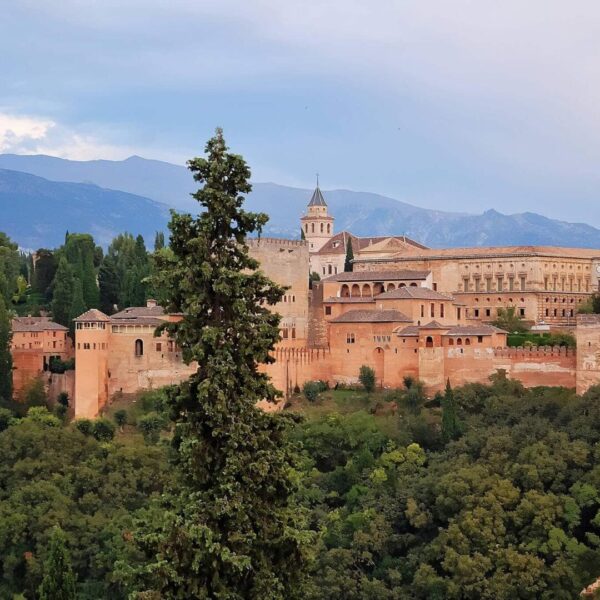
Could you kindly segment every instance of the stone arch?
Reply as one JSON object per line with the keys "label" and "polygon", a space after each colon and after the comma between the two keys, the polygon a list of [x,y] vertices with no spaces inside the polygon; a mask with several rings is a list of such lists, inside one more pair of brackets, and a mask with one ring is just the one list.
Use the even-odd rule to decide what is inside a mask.
{"label": "stone arch", "polygon": [[378,282],[374,284],[373,293],[374,296],[382,293],[385,291],[384,288],[383,284]]}
{"label": "stone arch", "polygon": [[417,284],[418,283],[413,282],[411,284],[410,282],[410,287],[418,287]]}
{"label": "stone arch", "polygon": [[350,289],[348,285],[347,284],[343,284],[341,287],[340,292],[340,297],[347,298],[345,297],[350,297]]}
{"label": "stone arch", "polygon": [[426,345],[425,343],[426,348],[433,348],[434,345],[432,336],[427,336],[426,341]]}
{"label": "stone arch", "polygon": [[372,296],[372,293],[371,288],[369,284],[364,284],[362,287],[362,296],[364,297],[368,297]]}
{"label": "stone arch", "polygon": [[403,282],[399,284],[398,288],[406,287],[406,283]]}
{"label": "stone arch", "polygon": [[357,284],[353,284],[352,287],[351,292],[351,296],[354,297],[358,297],[361,295],[360,290],[360,286]]}
{"label": "stone arch", "polygon": [[388,283],[387,287],[387,291],[392,291],[396,289],[395,284],[393,283]]}

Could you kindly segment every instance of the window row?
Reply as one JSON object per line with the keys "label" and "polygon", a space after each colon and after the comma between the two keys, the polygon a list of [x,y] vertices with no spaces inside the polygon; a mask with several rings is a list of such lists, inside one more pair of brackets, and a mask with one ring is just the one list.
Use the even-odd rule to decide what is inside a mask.
{"label": "window row", "polygon": [[520,276],[517,282],[515,277],[507,277],[507,286],[504,282],[504,276],[498,276],[494,279],[493,277],[485,277],[485,281],[483,285],[480,277],[473,277],[474,282],[472,286],[469,276],[463,277],[463,291],[467,292],[469,291],[480,292],[485,291],[489,292],[496,291],[526,291],[526,276]]}
{"label": "window row", "polygon": [[[435,303],[430,303],[429,310],[429,316],[433,318],[436,316],[436,307]],[[445,307],[444,303],[439,303],[439,310],[437,314],[440,318],[444,318],[445,314]],[[426,306],[422,304],[420,307],[420,316],[424,319],[426,311]]]}
{"label": "window row", "polygon": [[[327,234],[331,234],[331,225],[329,222],[325,227],[325,223],[320,223],[320,231],[321,233],[325,233],[325,228]],[[311,223],[311,233],[315,233],[315,223]],[[305,224],[305,233],[309,232],[309,223]]]}

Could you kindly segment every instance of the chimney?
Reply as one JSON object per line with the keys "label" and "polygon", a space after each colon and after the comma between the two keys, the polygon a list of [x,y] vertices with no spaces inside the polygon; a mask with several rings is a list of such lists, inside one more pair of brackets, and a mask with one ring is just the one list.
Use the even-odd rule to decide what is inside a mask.
{"label": "chimney", "polygon": [[147,302],[147,307],[149,308],[153,308],[157,306],[157,301],[154,299],[148,299]]}

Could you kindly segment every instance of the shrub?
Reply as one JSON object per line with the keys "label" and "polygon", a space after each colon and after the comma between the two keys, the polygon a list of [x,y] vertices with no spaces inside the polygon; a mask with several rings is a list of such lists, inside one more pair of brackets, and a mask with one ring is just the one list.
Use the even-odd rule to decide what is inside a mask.
{"label": "shrub", "polygon": [[313,402],[317,399],[322,390],[319,382],[313,381],[309,381],[304,384],[302,390],[305,397],[308,401]]}
{"label": "shrub", "polygon": [[64,373],[66,371],[75,369],[75,358],[67,359],[65,362],[58,357],[51,357],[49,363],[48,367],[50,372],[58,374]]}
{"label": "shrub", "polygon": [[92,434],[93,428],[93,422],[89,419],[79,419],[75,422],[75,426],[83,435],[88,436]]}
{"label": "shrub", "polygon": [[110,441],[114,438],[115,428],[113,424],[109,419],[101,418],[93,422],[92,435],[99,441]]}
{"label": "shrub", "polygon": [[121,432],[127,423],[128,419],[128,412],[124,409],[118,409],[114,414],[114,420],[116,424],[120,429]]}
{"label": "shrub", "polygon": [[298,384],[296,384],[293,389],[293,393],[296,394],[300,394],[301,392],[301,390]]}
{"label": "shrub", "polygon": [[375,371],[370,367],[364,365],[360,367],[359,376],[359,380],[364,388],[368,393],[372,392],[375,388],[376,379],[375,376]]}
{"label": "shrub", "polygon": [[63,406],[68,408],[69,406],[69,397],[68,393],[63,391],[63,392],[59,393],[57,399],[57,403]]}
{"label": "shrub", "polygon": [[148,444],[156,444],[159,440],[160,436],[160,432],[164,425],[164,421],[160,414],[156,412],[151,412],[138,419],[137,424],[138,429],[140,430],[144,438],[144,441]]}
{"label": "shrub", "polygon": [[33,406],[28,409],[27,416],[26,418],[31,421],[44,425],[52,427],[60,426],[60,421],[55,416],[50,413],[46,407],[38,406]]}
{"label": "shrub", "polygon": [[15,417],[11,411],[5,408],[0,408],[0,433],[6,429],[10,426],[12,422]]}
{"label": "shrub", "polygon": [[68,413],[68,406],[62,405],[64,404],[57,403],[54,409],[54,415],[64,423],[67,421]]}

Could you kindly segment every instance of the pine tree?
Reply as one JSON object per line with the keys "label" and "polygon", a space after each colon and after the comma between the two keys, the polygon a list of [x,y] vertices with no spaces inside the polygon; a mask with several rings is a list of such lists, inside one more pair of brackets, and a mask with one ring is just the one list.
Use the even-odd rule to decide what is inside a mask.
{"label": "pine tree", "polygon": [[353,272],[353,266],[352,262],[354,258],[352,243],[352,239],[349,235],[348,238],[346,248],[346,254],[344,266],[344,272]]}
{"label": "pine tree", "polygon": [[106,314],[111,315],[114,311],[114,307],[118,304],[119,298],[119,281],[116,262],[113,256],[107,255],[103,260],[98,272],[98,279],[100,298],[100,310]]}
{"label": "pine tree", "polygon": [[4,299],[0,295],[0,402],[5,406],[9,405],[12,401],[12,356],[10,351],[11,337],[11,323]]}
{"label": "pine tree", "polygon": [[63,255],[60,259],[53,284],[53,293],[52,310],[53,320],[60,324],[68,327],[73,297],[74,279],[72,269]]}
{"label": "pine tree", "polygon": [[299,527],[299,510],[293,499],[296,486],[293,471],[298,455],[288,439],[290,416],[266,413],[255,406],[260,399],[274,400],[277,393],[266,376],[258,371],[258,364],[271,361],[269,355],[279,337],[279,317],[266,307],[278,302],[285,291],[256,270],[259,264],[249,256],[245,240],[250,233],[260,232],[269,217],[244,211],[242,193],[250,193],[249,170],[241,156],[228,153],[221,130],[206,145],[208,159],[196,158],[187,163],[196,181],[204,185],[194,196],[204,209],[198,217],[173,214],[170,224],[172,253],[157,254],[156,286],[168,291],[168,311],[183,313],[183,320],[163,326],[174,336],[187,362],[198,361],[196,374],[170,391],[171,417],[175,421],[174,464],[180,487],[172,487],[162,507],[165,522],[157,533],[149,522],[139,540],[153,563],[144,572],[154,574],[149,587],[163,599],[187,598],[262,599],[274,600],[297,597],[303,562],[303,540],[310,536]]}
{"label": "pine tree", "polygon": [[44,565],[44,575],[42,583],[39,589],[39,600],[75,600],[76,596],[75,579],[73,573],[69,554],[66,545],[66,537],[63,531],[59,527],[55,527],[52,532],[50,539],[49,553]]}
{"label": "pine tree", "polygon": [[85,312],[87,308],[83,296],[83,290],[81,282],[75,278],[73,288],[73,294],[69,314],[69,321],[68,325],[71,336],[74,340],[74,333],[75,333],[73,320]]}
{"label": "pine tree", "polygon": [[165,240],[164,233],[161,231],[157,232],[156,232],[154,244],[154,250],[155,252],[164,248],[165,246]]}
{"label": "pine tree", "polygon": [[444,396],[442,402],[442,437],[445,443],[458,438],[462,432],[462,428],[458,417],[456,404],[451,386],[448,378]]}

